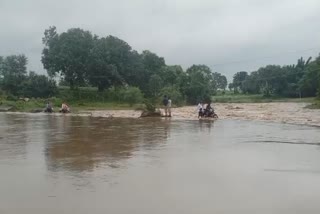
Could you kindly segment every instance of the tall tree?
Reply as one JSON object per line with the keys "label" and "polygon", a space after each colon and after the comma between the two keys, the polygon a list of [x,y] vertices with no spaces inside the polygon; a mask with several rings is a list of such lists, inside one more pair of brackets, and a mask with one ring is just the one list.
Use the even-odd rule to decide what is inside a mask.
{"label": "tall tree", "polygon": [[228,82],[227,84],[227,80],[226,76],[223,75],[217,72],[213,72],[215,73],[212,73],[213,79],[216,85],[217,89],[225,90],[226,89]]}
{"label": "tall tree", "polygon": [[142,65],[143,63],[143,70],[140,74],[139,79],[139,85],[140,89],[144,92],[144,94],[148,96],[152,96],[152,92],[148,90],[150,89],[149,84],[151,77],[155,74],[159,76],[161,70],[165,65],[165,63],[164,58],[158,56],[154,53],[151,52],[147,50],[146,50],[144,51],[143,51],[141,55],[140,54]]}
{"label": "tall tree", "polygon": [[243,82],[244,82],[248,75],[249,74],[245,71],[239,71],[241,72],[237,72],[233,77],[233,86],[234,92],[239,92],[239,90],[243,91]]}
{"label": "tall tree", "polygon": [[25,55],[11,55],[13,56],[8,56],[3,59],[2,60],[1,72],[3,77],[2,84],[2,89],[14,95],[19,95],[21,92],[21,85],[26,78],[27,70],[27,61],[28,61]]}
{"label": "tall tree", "polygon": [[163,82],[160,76],[156,74],[154,74],[150,77],[149,84],[149,92],[152,97],[158,97],[160,94],[160,92],[163,86]]}
{"label": "tall tree", "polygon": [[308,64],[304,75],[300,81],[299,84],[299,86],[304,96],[315,96],[320,94],[320,54],[316,59],[316,60],[309,63]]}
{"label": "tall tree", "polygon": [[114,44],[110,44],[109,38],[102,38],[100,39],[95,39],[93,47],[88,57],[88,68],[86,74],[86,76],[92,86],[97,86],[99,91],[103,91],[104,89],[108,88],[113,85],[120,85],[122,82],[122,78],[118,71],[118,67],[116,63],[120,63],[115,60],[116,56],[111,50],[111,46]]}
{"label": "tall tree", "polygon": [[42,62],[49,75],[52,76],[56,74],[60,74],[69,83],[71,88],[77,87],[82,85],[85,81],[85,76],[87,69],[89,55],[91,50],[93,46],[93,36],[89,31],[85,31],[79,28],[73,28],[59,35],[56,31],[56,27],[51,27],[45,31],[44,35],[43,42],[45,46],[42,53]]}
{"label": "tall tree", "polygon": [[144,50],[141,55],[143,64],[144,64],[144,67],[151,75],[159,72],[164,65],[165,67],[165,61],[163,57],[160,57],[150,51],[146,50]]}
{"label": "tall tree", "polygon": [[191,67],[187,69],[188,80],[188,84],[186,88],[185,94],[187,95],[188,102],[194,104],[202,100],[207,102],[211,100],[211,96],[215,93],[216,89],[216,87],[211,71],[209,67],[205,65],[192,65]]}
{"label": "tall tree", "polygon": [[182,79],[181,79],[184,74],[184,72],[181,66],[177,65],[172,65],[174,66],[164,66],[162,69],[160,74],[164,82],[164,85],[167,86],[177,86],[181,83]]}
{"label": "tall tree", "polygon": [[53,79],[51,79],[44,75],[40,75],[35,73],[36,72],[30,72],[26,79],[23,83],[23,88],[22,86],[23,92],[21,93],[25,96],[29,97],[42,98],[46,98],[54,96],[57,92],[57,88],[56,83]]}

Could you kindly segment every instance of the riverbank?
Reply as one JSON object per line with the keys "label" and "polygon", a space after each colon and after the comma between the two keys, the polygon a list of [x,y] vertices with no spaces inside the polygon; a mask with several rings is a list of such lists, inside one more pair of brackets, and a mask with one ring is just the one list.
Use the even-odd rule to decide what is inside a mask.
{"label": "riverbank", "polygon": [[[223,103],[216,103],[214,107],[220,119],[238,119],[243,120],[266,121],[282,123],[296,124],[305,125],[320,126],[320,109],[310,109],[305,107],[311,104],[309,103],[285,102],[275,102],[271,103]],[[142,111],[128,110],[99,110],[97,111],[80,111],[80,115],[89,115],[93,117],[107,117],[111,118],[115,117],[126,118],[138,118]],[[172,119],[187,120],[198,120],[195,106],[185,106],[187,107],[172,108]]]}
{"label": "riverbank", "polygon": [[[300,102],[295,99],[294,102],[287,100],[279,102],[257,103],[215,103],[214,108],[220,119],[236,119],[245,120],[266,121],[283,123],[307,125],[320,126],[320,109],[313,109],[308,107],[312,102],[308,100],[301,100]],[[141,105],[130,106],[125,104],[116,104],[105,103],[101,104],[72,106],[73,113],[69,115],[84,116],[114,118],[139,118],[141,114],[141,110],[133,110],[136,109],[141,109]],[[186,107],[172,108],[172,119],[185,120],[198,120],[195,106],[184,106]],[[26,102],[21,101],[21,105],[25,105],[30,109],[36,105]],[[40,107],[40,102],[36,104]],[[46,113],[37,113],[41,115]],[[55,115],[59,115],[59,113],[55,113]]]}

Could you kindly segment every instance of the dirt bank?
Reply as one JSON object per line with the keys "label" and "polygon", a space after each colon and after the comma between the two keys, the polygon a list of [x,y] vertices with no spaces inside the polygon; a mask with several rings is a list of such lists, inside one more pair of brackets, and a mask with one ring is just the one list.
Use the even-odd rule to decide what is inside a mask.
{"label": "dirt bank", "polygon": [[[276,103],[241,103],[237,104],[223,103],[218,103],[214,105],[215,110],[219,116],[220,119],[239,119],[250,120],[269,121],[285,123],[296,124],[311,125],[320,126],[320,110],[309,109],[303,108],[310,103],[302,103],[278,102]],[[102,111],[83,112],[88,114],[94,117],[115,117],[136,118],[140,116],[141,112],[132,110],[104,110]],[[196,106],[185,106],[187,107],[175,108],[172,111],[173,119],[197,119]]]}

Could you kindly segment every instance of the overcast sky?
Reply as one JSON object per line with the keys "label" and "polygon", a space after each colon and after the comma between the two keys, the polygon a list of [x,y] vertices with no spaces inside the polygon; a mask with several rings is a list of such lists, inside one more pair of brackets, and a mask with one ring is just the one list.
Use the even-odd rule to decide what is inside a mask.
{"label": "overcast sky", "polygon": [[45,72],[40,61],[43,46],[41,40],[44,30],[50,26],[55,25],[59,33],[63,32],[72,27],[80,27],[100,36],[114,35],[126,41],[136,50],[141,51],[147,49],[152,51],[165,58],[167,64],[179,64],[186,68],[193,64],[205,64],[209,66],[215,71],[223,73],[230,79],[234,73],[242,70],[253,71],[259,67],[268,64],[294,64],[298,57],[317,56],[320,51],[320,0],[314,0],[89,0],[0,0],[0,56],[24,53],[29,59],[29,69],[40,73]]}

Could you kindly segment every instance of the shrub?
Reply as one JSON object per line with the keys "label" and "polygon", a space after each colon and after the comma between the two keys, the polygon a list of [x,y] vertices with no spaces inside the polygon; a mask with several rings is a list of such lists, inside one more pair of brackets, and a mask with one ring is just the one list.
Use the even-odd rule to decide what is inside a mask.
{"label": "shrub", "polygon": [[44,75],[39,75],[33,72],[30,72],[29,77],[28,75],[26,79],[22,84],[22,86],[20,94],[27,97],[36,97],[45,98],[56,95],[57,93],[57,87],[55,81],[51,79]]}
{"label": "shrub", "polygon": [[150,99],[146,99],[145,98],[144,103],[146,107],[146,110],[149,112],[155,112],[156,109],[155,105],[154,100]]}
{"label": "shrub", "polygon": [[19,99],[17,97],[11,94],[9,94],[6,99],[10,101],[16,101]]}
{"label": "shrub", "polygon": [[123,94],[123,102],[127,103],[131,106],[133,106],[133,104],[135,104],[143,102],[143,95],[140,89],[136,87],[129,87],[125,89],[122,94]]}

